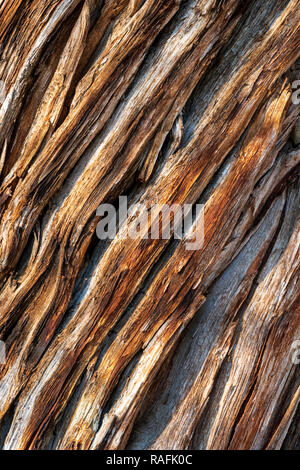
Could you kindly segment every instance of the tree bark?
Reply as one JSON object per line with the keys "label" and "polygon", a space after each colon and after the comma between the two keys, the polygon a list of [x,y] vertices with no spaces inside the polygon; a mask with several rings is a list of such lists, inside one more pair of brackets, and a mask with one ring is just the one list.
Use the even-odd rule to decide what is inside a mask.
{"label": "tree bark", "polygon": [[[5,362],[0,367],[0,446],[5,449],[293,449],[299,448],[300,378],[296,344],[300,344],[300,117],[300,6],[298,0],[205,0],[19,0],[5,0],[0,7],[0,92],[0,220],[0,339],[6,350]],[[172,223],[169,239],[148,237],[154,223],[165,224],[159,205],[174,206],[174,221],[183,205],[203,204],[204,238],[202,246],[188,251],[187,244],[199,228],[200,215],[178,240]],[[125,195],[129,196],[129,212],[111,241],[100,241],[96,234],[100,204],[115,204]],[[130,238],[127,231],[136,228],[136,204],[143,204],[152,216],[141,228],[139,237]]]}

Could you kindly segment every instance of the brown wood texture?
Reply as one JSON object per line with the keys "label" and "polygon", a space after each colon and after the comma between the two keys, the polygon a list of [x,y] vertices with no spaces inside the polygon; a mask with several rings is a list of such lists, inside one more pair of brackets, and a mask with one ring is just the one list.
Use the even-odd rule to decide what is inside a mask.
{"label": "brown wood texture", "polygon": [[[0,337],[6,347],[6,361],[0,365],[0,448],[7,449],[299,449],[300,367],[293,359],[293,347],[300,339],[300,92],[300,0],[108,0],[4,0],[0,6],[0,84],[5,96],[0,102]],[[126,237],[127,230],[136,227],[136,203],[145,205],[149,213],[155,203],[176,207],[204,205],[204,242],[200,249],[187,250],[187,243],[198,228],[197,218],[178,241],[172,224],[170,239],[149,238],[153,220],[144,225],[139,238]],[[96,237],[97,209],[101,204],[118,204],[118,197],[128,195],[129,212],[112,241],[101,241]],[[163,222],[159,206],[154,210],[154,222]]]}

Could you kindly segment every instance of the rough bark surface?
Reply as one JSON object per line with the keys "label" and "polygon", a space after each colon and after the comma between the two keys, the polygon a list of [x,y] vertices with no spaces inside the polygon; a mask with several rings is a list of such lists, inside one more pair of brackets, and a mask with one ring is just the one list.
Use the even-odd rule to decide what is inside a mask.
{"label": "rough bark surface", "polygon": [[[300,63],[300,0],[29,0],[4,0],[0,7],[0,340],[5,344],[6,358],[0,366],[0,444],[3,449],[292,449],[299,448],[300,376],[294,349],[300,342]],[[171,227],[171,239],[145,238],[151,230],[150,218],[138,238],[125,237],[125,231],[136,226],[136,202],[151,209],[155,203],[182,206],[204,204],[204,243],[198,250],[186,250],[187,242],[199,227],[197,218],[178,241]],[[104,203],[117,204],[119,196],[129,195],[129,214],[110,243],[97,239],[97,208]],[[161,219],[158,205],[153,222]]]}

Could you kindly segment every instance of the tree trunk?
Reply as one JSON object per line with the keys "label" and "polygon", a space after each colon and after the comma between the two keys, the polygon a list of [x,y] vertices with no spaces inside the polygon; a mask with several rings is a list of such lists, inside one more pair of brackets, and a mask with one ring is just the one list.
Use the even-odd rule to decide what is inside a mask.
{"label": "tree trunk", "polygon": [[[299,447],[300,387],[299,360],[300,340],[300,119],[300,6],[298,0],[65,0],[4,0],[0,8],[0,166],[1,174],[0,197],[0,344],[6,353],[0,369],[0,442],[3,449],[291,449]],[[99,240],[97,228],[103,214],[96,210],[105,203],[118,208],[119,196],[128,196],[128,211],[111,240]],[[181,221],[182,207],[193,207],[196,214],[178,238],[174,221]],[[143,204],[147,216],[136,237],[127,235],[137,231],[138,204]],[[197,249],[186,248],[203,229],[204,237]],[[173,207],[170,227],[160,207]],[[154,224],[161,224],[159,237],[150,237]],[[162,237],[164,228],[170,228],[170,237]]]}

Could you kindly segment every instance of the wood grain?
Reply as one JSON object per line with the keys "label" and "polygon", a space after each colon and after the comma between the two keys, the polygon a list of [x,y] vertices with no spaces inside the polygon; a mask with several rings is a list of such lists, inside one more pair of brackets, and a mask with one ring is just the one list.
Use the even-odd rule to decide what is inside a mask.
{"label": "wood grain", "polygon": [[[0,109],[0,339],[6,343],[6,363],[0,365],[0,442],[3,449],[278,449],[296,445],[296,421],[299,414],[299,372],[291,357],[292,347],[300,339],[299,304],[299,179],[300,155],[297,136],[300,108],[294,93],[300,67],[300,10],[298,0],[234,0],[222,1],[208,0],[96,0],[4,1],[0,7],[0,79],[6,93]],[[173,206],[178,211],[184,204],[204,206],[204,243],[196,250],[187,250],[187,245],[199,227],[197,218],[178,241],[172,224],[169,239],[147,237],[156,222],[166,223],[157,204]],[[96,239],[99,204],[117,204],[121,195],[129,195],[129,213],[109,243]],[[136,204],[144,204],[152,217],[141,230],[141,238],[129,238],[126,231],[136,227]]]}

